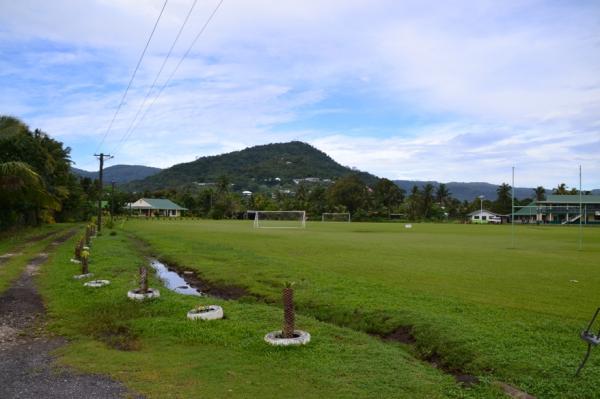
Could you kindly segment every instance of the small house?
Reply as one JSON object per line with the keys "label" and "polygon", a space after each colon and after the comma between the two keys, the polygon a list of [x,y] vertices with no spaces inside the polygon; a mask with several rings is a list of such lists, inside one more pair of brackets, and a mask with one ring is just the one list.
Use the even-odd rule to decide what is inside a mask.
{"label": "small house", "polygon": [[136,215],[150,217],[154,216],[173,217],[179,217],[182,215],[182,211],[186,211],[187,208],[182,207],[167,199],[142,198],[130,204],[129,205],[129,209],[133,215]]}
{"label": "small house", "polygon": [[472,212],[467,215],[471,223],[475,223],[486,224],[486,223],[499,224],[503,221],[502,215],[483,209],[484,210],[479,210]]}

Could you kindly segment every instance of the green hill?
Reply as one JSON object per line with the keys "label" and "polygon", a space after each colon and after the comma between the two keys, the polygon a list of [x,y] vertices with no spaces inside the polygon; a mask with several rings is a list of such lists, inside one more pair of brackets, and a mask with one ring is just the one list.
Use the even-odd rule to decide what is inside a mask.
{"label": "green hill", "polygon": [[[157,168],[140,165],[114,165],[105,168],[104,170],[103,179],[105,184],[110,184],[111,181],[115,181],[117,184],[126,183],[134,180],[138,180],[160,172],[161,169]],[[94,179],[98,179],[98,171],[88,171],[72,167],[71,169],[74,174],[83,177],[88,177]]]}
{"label": "green hill", "polygon": [[133,191],[153,190],[171,188],[176,188],[188,185],[201,185],[215,183],[220,176],[227,176],[234,185],[235,190],[248,190],[255,191],[275,186],[284,187],[293,187],[298,179],[315,178],[321,181],[328,179],[333,180],[342,176],[354,173],[358,174],[365,183],[372,184],[379,178],[368,173],[354,170],[339,164],[323,152],[303,142],[293,141],[293,142],[262,145],[252,147],[242,150],[215,156],[202,157],[192,162],[179,164],[173,166],[147,178],[129,183],[123,188]]}

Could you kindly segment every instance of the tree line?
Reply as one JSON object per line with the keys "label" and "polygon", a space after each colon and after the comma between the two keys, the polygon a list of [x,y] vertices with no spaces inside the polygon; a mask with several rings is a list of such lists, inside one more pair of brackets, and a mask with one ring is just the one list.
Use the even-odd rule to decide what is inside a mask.
{"label": "tree line", "polygon": [[8,116],[0,116],[0,231],[19,226],[34,226],[45,223],[87,220],[95,210],[93,203],[101,194],[99,184],[89,179],[81,179],[71,173],[70,148],[55,140],[39,129],[32,130],[18,119]]}
{"label": "tree line", "polygon": [[[217,219],[242,217],[247,210],[306,210],[310,218],[319,218],[324,212],[349,212],[354,220],[386,220],[394,218],[416,221],[464,220],[469,213],[481,207],[502,214],[511,213],[511,185],[504,183],[498,187],[496,200],[474,198],[471,202],[455,199],[445,184],[415,186],[407,193],[390,180],[383,178],[365,183],[364,174],[346,175],[329,184],[301,182],[294,191],[277,189],[245,195],[233,190],[232,178],[221,175],[214,184],[206,189],[190,185],[175,189],[136,192],[125,192],[100,186],[97,180],[75,176],[71,171],[70,149],[38,129],[32,130],[17,118],[0,116],[0,231],[17,226],[38,225],[43,223],[79,221],[87,220],[97,213],[97,200],[105,201],[105,213],[128,214],[127,204],[143,197],[154,198],[167,198],[187,208],[189,215]],[[568,188],[562,182],[552,191],[557,194],[577,194],[577,190]],[[533,190],[532,197],[541,200],[545,198],[545,189],[540,186]],[[532,198],[516,200],[516,205],[527,205]]]}

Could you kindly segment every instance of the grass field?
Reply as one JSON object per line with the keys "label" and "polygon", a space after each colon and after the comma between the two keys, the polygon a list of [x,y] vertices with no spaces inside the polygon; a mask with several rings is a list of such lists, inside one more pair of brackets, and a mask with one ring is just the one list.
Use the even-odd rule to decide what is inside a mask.
{"label": "grass field", "polygon": [[295,280],[299,313],[359,331],[385,334],[400,326],[411,326],[417,341],[415,352],[421,359],[436,354],[447,367],[513,384],[538,397],[597,397],[597,383],[600,373],[600,357],[593,355],[581,379],[572,378],[585,349],[578,334],[600,302],[600,229],[585,229],[583,252],[577,250],[578,229],[570,227],[517,226],[516,231],[516,249],[511,249],[510,226],[418,224],[409,230],[398,224],[338,223],[313,223],[305,230],[254,230],[249,222],[160,222],[128,221],[123,228],[147,241],[161,258],[199,270],[208,280],[240,285],[271,302],[278,302],[282,283],[286,280]]}
{"label": "grass field", "polygon": [[[63,245],[44,268],[39,281],[51,317],[50,330],[70,338],[71,344],[61,350],[60,361],[85,371],[108,374],[148,397],[304,397],[337,398],[364,397],[381,398],[504,397],[494,382],[507,382],[540,398],[598,398],[597,383],[600,373],[600,354],[594,353],[580,379],[572,377],[585,349],[577,335],[600,302],[599,285],[600,229],[586,229],[584,251],[577,251],[577,228],[518,226],[516,249],[510,249],[510,226],[416,224],[409,230],[398,224],[338,223],[310,223],[306,230],[254,230],[249,222],[225,221],[127,221],[113,237],[106,234],[93,241],[90,269],[99,278],[110,278],[112,285],[98,290],[86,289],[72,278],[78,267],[69,263],[75,238]],[[161,288],[161,298],[151,303],[131,303],[124,294],[136,285],[136,268],[147,261],[139,243],[128,235],[139,236],[159,258],[199,271],[207,280],[246,287],[251,295],[234,301],[188,297]],[[280,292],[284,280],[295,280],[299,327],[310,331],[314,338],[307,347],[288,349],[268,347],[261,339],[266,332],[279,328],[281,321]],[[184,313],[197,303],[223,305],[227,319],[205,323],[186,322]],[[470,389],[461,388],[452,377],[420,359],[432,358],[447,369],[478,375],[482,383]],[[408,325],[416,339],[416,345],[385,342],[364,332],[383,334]]]}

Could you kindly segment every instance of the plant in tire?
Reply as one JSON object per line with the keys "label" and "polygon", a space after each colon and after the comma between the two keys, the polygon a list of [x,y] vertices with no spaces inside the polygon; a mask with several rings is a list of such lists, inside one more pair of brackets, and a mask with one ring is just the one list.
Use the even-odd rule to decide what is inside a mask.
{"label": "plant in tire", "polygon": [[140,288],[140,293],[144,293],[144,294],[148,292],[148,271],[146,267],[141,267],[139,268]]}
{"label": "plant in tire", "polygon": [[88,259],[89,261],[89,252],[84,250],[83,252],[82,250],[81,257],[82,273],[80,274],[88,274],[89,272]]}
{"label": "plant in tire", "polygon": [[80,240],[75,247],[74,255],[76,260],[81,261],[82,250],[83,244],[83,240]]}
{"label": "plant in tire", "polygon": [[282,338],[294,338],[295,322],[295,316],[293,296],[293,282],[286,282],[283,289],[282,293],[283,305],[284,317],[284,321],[282,331]]}

